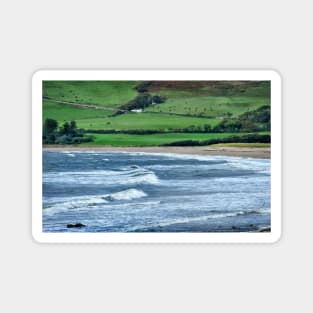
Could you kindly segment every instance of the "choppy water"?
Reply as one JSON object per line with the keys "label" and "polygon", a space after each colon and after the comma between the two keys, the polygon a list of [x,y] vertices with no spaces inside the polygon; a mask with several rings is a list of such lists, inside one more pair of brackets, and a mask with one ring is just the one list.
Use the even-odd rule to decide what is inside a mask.
{"label": "choppy water", "polygon": [[[43,231],[49,232],[213,232],[257,231],[261,228],[270,226],[270,160],[227,157],[180,155],[172,154],[84,151],[43,151]],[[81,223],[87,226],[82,228],[67,228],[67,224]]]}

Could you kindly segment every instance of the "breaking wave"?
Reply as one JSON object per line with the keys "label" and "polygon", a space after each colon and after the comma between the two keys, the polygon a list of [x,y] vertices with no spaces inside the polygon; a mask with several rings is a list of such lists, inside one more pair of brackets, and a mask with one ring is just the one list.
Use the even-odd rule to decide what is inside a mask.
{"label": "breaking wave", "polygon": [[111,201],[114,200],[130,200],[145,197],[147,196],[147,194],[141,190],[137,190],[137,189],[132,188],[119,192],[113,193],[109,195],[101,197],[103,198],[103,199]]}
{"label": "breaking wave", "polygon": [[102,204],[107,204],[112,201],[116,201],[129,200],[141,198],[147,196],[147,194],[141,190],[132,188],[128,189],[114,193],[95,196],[91,196],[75,197],[70,199],[72,200],[67,200],[67,198],[59,198],[56,203],[50,205],[44,208],[44,212],[47,214],[53,214],[57,212],[76,209],[86,209],[92,207],[96,207]]}
{"label": "breaking wave", "polygon": [[98,170],[88,171],[66,172],[50,172],[45,174],[43,178],[43,183],[52,183],[73,184],[71,183],[80,184],[93,184],[100,185],[98,184],[113,185],[145,184],[158,184],[159,180],[157,176],[153,171],[134,165],[119,170]]}
{"label": "breaking wave", "polygon": [[193,222],[197,222],[206,221],[212,219],[218,219],[229,218],[238,216],[251,215],[255,214],[259,215],[263,214],[267,214],[271,211],[270,210],[269,208],[261,208],[259,209],[252,209],[236,211],[230,212],[232,211],[227,211],[221,212],[217,210],[213,210],[209,212],[211,214],[195,217],[191,217],[171,219],[166,220],[160,223],[157,223],[152,225],[139,227],[135,227],[131,230],[133,231],[137,231],[142,230],[146,228],[152,229],[155,227],[163,227],[177,224],[181,224]]}

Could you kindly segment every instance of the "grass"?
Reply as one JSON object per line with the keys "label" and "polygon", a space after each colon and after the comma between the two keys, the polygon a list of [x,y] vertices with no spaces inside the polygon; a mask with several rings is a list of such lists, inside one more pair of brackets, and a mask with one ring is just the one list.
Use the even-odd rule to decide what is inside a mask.
{"label": "grass", "polygon": [[180,116],[165,114],[141,113],[126,113],[114,117],[81,119],[77,119],[77,124],[79,128],[92,129],[92,130],[103,129],[110,129],[123,130],[127,129],[131,130],[136,129],[149,129],[154,130],[159,129],[163,130],[178,129],[184,128],[192,125],[199,126],[206,124],[213,126],[217,124],[220,121],[216,119],[211,119],[192,117]]}
{"label": "grass", "polygon": [[43,96],[59,100],[73,102],[92,104],[107,107],[115,107],[125,103],[136,97],[137,93],[134,88],[138,82],[135,81],[43,81]]}
{"label": "grass", "polygon": [[62,122],[67,121],[76,120],[78,128],[93,129],[91,130],[106,129],[114,129],[118,130],[133,129],[178,129],[187,127],[192,125],[199,126],[206,124],[213,126],[217,124],[220,120],[193,117],[181,116],[167,114],[147,113],[129,113],[118,115],[114,117],[111,116],[114,112],[110,110],[85,109],[63,104],[51,102],[44,99],[43,104],[43,121],[47,118],[51,118],[57,120],[60,125]]}
{"label": "grass", "polygon": [[184,133],[168,133],[164,134],[157,134],[141,135],[119,134],[88,134],[94,136],[94,140],[95,141],[81,144],[83,146],[154,146],[166,144],[177,141],[188,140],[204,140],[220,138],[225,138],[234,135],[239,135],[234,133]]}
{"label": "grass", "polygon": [[43,101],[43,122],[47,118],[56,119],[59,123],[65,121],[69,121],[73,120],[78,121],[83,119],[106,118],[114,112],[107,110],[88,109],[84,109],[68,105],[61,104],[47,101]]}
{"label": "grass", "polygon": [[223,97],[201,96],[185,97],[186,91],[181,91],[182,95],[180,98],[176,96],[168,99],[164,103],[147,108],[146,111],[168,113],[174,112],[178,114],[186,114],[196,116],[200,116],[221,117],[230,114],[233,116],[237,116],[249,110],[254,110],[263,105],[270,105],[270,99],[263,97]]}

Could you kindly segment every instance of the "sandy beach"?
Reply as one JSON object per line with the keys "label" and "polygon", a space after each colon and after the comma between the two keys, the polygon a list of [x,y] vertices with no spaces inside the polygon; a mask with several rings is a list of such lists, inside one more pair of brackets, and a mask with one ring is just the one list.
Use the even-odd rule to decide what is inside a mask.
{"label": "sandy beach", "polygon": [[107,151],[118,151],[133,152],[168,153],[187,154],[204,155],[225,156],[244,157],[255,158],[270,159],[270,148],[254,148],[228,147],[211,147],[207,146],[195,147],[117,147],[103,146],[99,147],[93,146],[72,146],[68,145],[66,146],[44,146],[43,149],[44,151],[63,150],[84,150]]}

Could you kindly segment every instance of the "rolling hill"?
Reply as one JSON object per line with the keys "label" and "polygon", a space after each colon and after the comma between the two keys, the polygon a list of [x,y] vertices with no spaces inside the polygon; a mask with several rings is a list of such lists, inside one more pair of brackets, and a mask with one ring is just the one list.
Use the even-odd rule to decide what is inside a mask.
{"label": "rolling hill", "polygon": [[[270,108],[270,82],[266,81],[149,81],[145,82],[131,81],[43,81],[43,122],[47,119],[55,119],[60,127],[65,122],[75,120],[78,128],[82,128],[89,134],[97,133],[94,141],[87,144],[130,145],[145,145],[166,144],[182,139],[205,140],[214,137],[214,133],[227,133],[230,137],[231,133],[249,133],[270,132],[268,119],[257,123],[255,121],[255,115],[263,113],[262,108]],[[159,133],[158,137],[151,133],[145,140],[131,137],[137,130],[142,135],[150,132]],[[118,132],[118,139],[115,135],[108,136],[109,132],[114,133]],[[124,133],[125,139],[121,138]]]}

